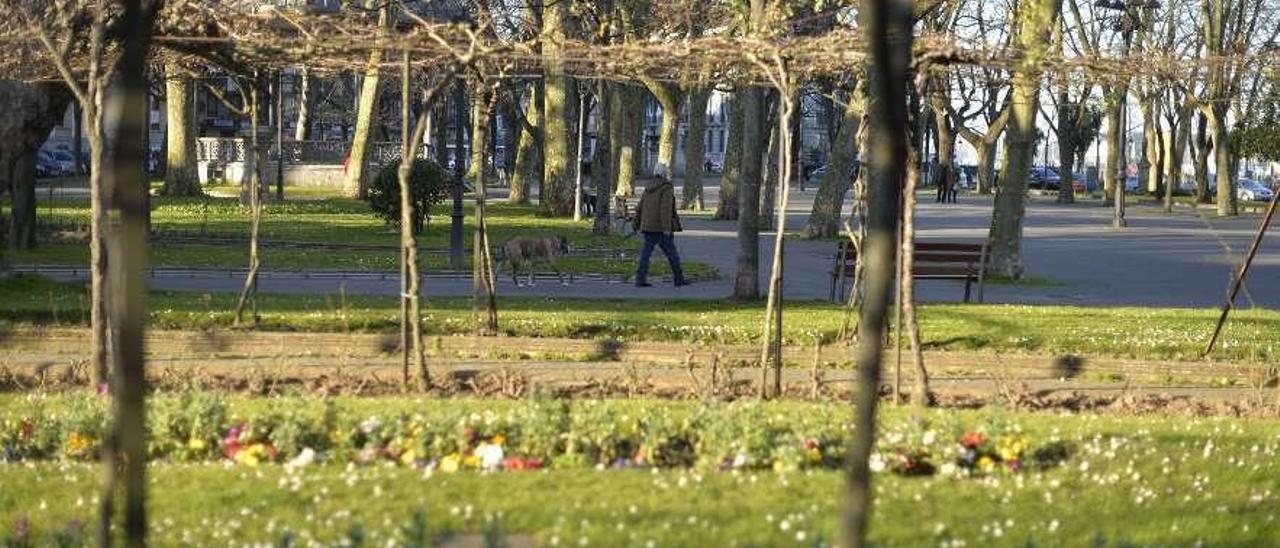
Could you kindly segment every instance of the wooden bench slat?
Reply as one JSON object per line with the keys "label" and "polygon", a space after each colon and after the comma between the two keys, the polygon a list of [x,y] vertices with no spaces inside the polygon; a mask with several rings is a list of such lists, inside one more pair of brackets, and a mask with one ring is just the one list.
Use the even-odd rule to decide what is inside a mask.
{"label": "wooden bench slat", "polygon": [[948,242],[917,242],[913,245],[917,251],[965,251],[977,253],[981,253],[984,246],[983,244]]}
{"label": "wooden bench slat", "polygon": [[943,276],[972,277],[977,277],[976,269],[972,269],[964,266],[918,266],[913,269],[913,275],[917,277],[926,276]]}
{"label": "wooden bench slat", "polygon": [[976,263],[981,260],[981,254],[946,253],[924,252],[917,252],[913,254],[914,262],[965,263]]}
{"label": "wooden bench slat", "polygon": [[[915,242],[914,247],[912,277],[920,279],[948,279],[965,281],[965,302],[969,302],[971,284],[976,281],[979,287],[978,298],[981,303],[985,276],[986,261],[988,256],[986,245],[981,243],[947,242]],[[855,273],[858,260],[856,249],[847,241],[841,240],[838,245],[837,251],[833,258],[833,267],[830,273],[832,277],[832,299],[836,299],[837,289],[837,281],[850,277]],[[840,290],[844,287],[841,281]]]}

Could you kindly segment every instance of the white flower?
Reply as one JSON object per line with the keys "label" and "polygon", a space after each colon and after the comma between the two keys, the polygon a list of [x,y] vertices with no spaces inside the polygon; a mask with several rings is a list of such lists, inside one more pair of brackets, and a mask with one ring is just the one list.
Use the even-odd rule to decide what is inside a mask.
{"label": "white flower", "polygon": [[879,453],[877,453],[872,455],[869,461],[869,467],[870,471],[877,473],[884,471],[888,465]]}
{"label": "white flower", "polygon": [[502,446],[496,444],[486,443],[481,443],[475,450],[475,455],[479,458],[482,469],[487,470],[497,470],[502,466],[505,455]]}
{"label": "white flower", "polygon": [[936,435],[934,431],[930,430],[923,433],[922,440],[922,445],[932,445],[936,440]]}
{"label": "white flower", "polygon": [[314,462],[316,458],[316,453],[313,449],[306,447],[295,457],[286,463],[286,468],[296,468],[308,466]]}

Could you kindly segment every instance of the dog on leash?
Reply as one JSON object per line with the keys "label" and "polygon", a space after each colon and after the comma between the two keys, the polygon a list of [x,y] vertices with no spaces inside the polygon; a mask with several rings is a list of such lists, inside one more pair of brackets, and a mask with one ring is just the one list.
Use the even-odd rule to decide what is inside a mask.
{"label": "dog on leash", "polygon": [[[516,236],[505,241],[501,248],[502,256],[500,260],[504,260],[510,263],[512,280],[517,287],[534,286],[534,262],[541,262],[547,264],[556,274],[562,285],[568,285],[557,265],[557,260],[569,251],[567,239],[563,237],[544,236],[540,237],[526,236]],[[519,278],[519,274],[522,269],[526,272],[527,283],[522,283]]]}

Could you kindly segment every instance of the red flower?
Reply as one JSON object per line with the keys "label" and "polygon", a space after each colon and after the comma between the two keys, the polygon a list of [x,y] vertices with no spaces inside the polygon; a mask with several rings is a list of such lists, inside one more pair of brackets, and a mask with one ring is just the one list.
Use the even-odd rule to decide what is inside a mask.
{"label": "red flower", "polygon": [[542,460],[538,458],[528,457],[507,457],[503,463],[503,468],[507,470],[518,471],[529,471],[541,469],[543,465]]}
{"label": "red flower", "polygon": [[982,445],[986,442],[986,437],[982,433],[976,432],[968,432],[960,437],[959,443],[967,448],[976,448]]}

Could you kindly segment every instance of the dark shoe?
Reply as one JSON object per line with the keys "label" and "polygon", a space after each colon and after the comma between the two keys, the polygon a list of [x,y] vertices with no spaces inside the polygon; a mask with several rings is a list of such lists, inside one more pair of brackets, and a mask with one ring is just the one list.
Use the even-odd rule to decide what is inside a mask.
{"label": "dark shoe", "polygon": [[674,282],[674,286],[677,287],[692,285],[692,282],[687,280],[682,280]]}
{"label": "dark shoe", "polygon": [[652,284],[651,284],[647,282],[640,281],[642,282],[636,282],[635,285],[637,287],[652,287]]}

